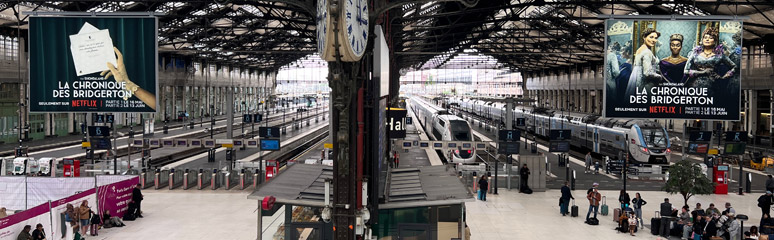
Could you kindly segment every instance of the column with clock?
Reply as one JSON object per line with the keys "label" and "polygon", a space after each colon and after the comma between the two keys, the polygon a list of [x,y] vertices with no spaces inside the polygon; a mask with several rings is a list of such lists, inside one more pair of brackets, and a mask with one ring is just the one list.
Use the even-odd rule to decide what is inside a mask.
{"label": "column with clock", "polygon": [[[317,28],[317,32],[318,54],[326,61],[336,61],[335,40],[333,28],[338,27],[338,39],[340,46],[341,61],[346,62],[356,62],[360,60],[364,54],[367,48],[369,31],[369,13],[368,0],[339,0],[344,3],[339,5],[340,9],[337,21],[332,21],[329,10],[330,0],[317,0],[317,12],[316,16]],[[333,26],[334,22],[338,23],[339,26]]]}

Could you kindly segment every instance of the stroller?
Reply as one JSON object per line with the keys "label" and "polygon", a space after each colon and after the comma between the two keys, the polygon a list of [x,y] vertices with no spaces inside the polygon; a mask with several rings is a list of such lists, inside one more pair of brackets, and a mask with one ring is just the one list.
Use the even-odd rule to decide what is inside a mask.
{"label": "stroller", "polygon": [[[616,230],[622,233],[628,233],[630,228],[629,218],[634,215],[633,214],[633,209],[627,207],[621,215],[618,220],[618,227],[614,230]],[[635,228],[635,234],[639,228]]]}

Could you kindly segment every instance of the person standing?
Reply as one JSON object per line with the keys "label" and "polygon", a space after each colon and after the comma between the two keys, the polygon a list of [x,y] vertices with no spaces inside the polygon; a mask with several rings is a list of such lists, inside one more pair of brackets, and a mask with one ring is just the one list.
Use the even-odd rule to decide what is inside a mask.
{"label": "person standing", "polygon": [[143,196],[140,189],[141,188],[140,184],[137,184],[132,193],[132,201],[134,204],[136,208],[136,212],[134,214],[136,217],[143,218],[141,208],[141,201],[143,200]]}
{"label": "person standing", "polygon": [[398,151],[393,151],[393,156],[394,164],[395,168],[398,168],[399,166],[399,156]]}
{"label": "person standing", "polygon": [[669,199],[665,198],[663,203],[660,204],[661,223],[661,227],[659,229],[660,235],[664,237],[668,237],[670,233],[671,223],[671,222],[676,218],[672,217],[672,213],[676,211],[672,207],[671,203],[669,203]]}
{"label": "person standing", "polygon": [[703,235],[705,235],[705,230],[707,226],[709,217],[702,216],[698,216],[697,219],[694,219],[693,232],[693,236],[694,236],[693,240],[701,240]]}
{"label": "person standing", "polygon": [[627,193],[623,190],[621,190],[619,195],[619,199],[620,207],[622,212],[626,211],[626,207],[627,209],[629,207],[630,197],[628,193]]}
{"label": "person standing", "polygon": [[632,201],[632,207],[634,211],[635,215],[637,219],[637,222],[641,228],[644,228],[642,216],[642,206],[646,205],[647,203],[646,201],[642,199],[641,194],[636,192],[635,197]]}
{"label": "person standing", "polygon": [[590,151],[586,154],[585,159],[585,168],[584,173],[588,173],[591,172],[592,161],[593,159],[591,155],[591,153]]}
{"label": "person standing", "polygon": [[589,204],[589,209],[586,216],[586,222],[590,221],[589,220],[589,217],[593,210],[594,216],[594,218],[597,218],[597,213],[599,206],[600,201],[601,199],[601,195],[596,188],[593,188],[592,192],[590,192],[587,196],[588,201],[589,199],[590,206]]}
{"label": "person standing", "polygon": [[766,194],[762,195],[758,198],[758,207],[760,207],[762,212],[762,216],[765,215],[770,215],[771,205],[774,204],[772,201],[772,192],[767,190]]}
{"label": "person standing", "polygon": [[732,207],[730,202],[726,202],[725,205],[726,209],[723,211],[726,213],[731,213],[735,215],[736,213],[734,208]]}
{"label": "person standing", "polygon": [[20,232],[16,239],[17,240],[31,240],[33,239],[31,233],[30,235],[31,227],[30,225],[25,225],[22,231],[23,232]]}
{"label": "person standing", "polygon": [[489,185],[488,181],[487,180],[487,176],[485,175],[483,175],[478,182],[479,192],[479,200],[486,201],[486,195]]}
{"label": "person standing", "polygon": [[561,202],[560,209],[560,213],[565,217],[568,212],[568,207],[570,200],[570,199],[574,199],[571,192],[569,185],[569,181],[565,181],[564,185],[562,186],[561,191],[560,204]]}
{"label": "person standing", "polygon": [[44,240],[46,239],[46,235],[42,224],[39,223],[36,225],[36,229],[32,232],[32,239],[35,240]]}
{"label": "person standing", "polygon": [[520,170],[520,180],[521,184],[520,185],[519,192],[523,192],[525,189],[529,188],[528,183],[528,179],[530,174],[531,174],[529,169],[527,166],[527,164],[523,164],[522,168]]}
{"label": "person standing", "polygon": [[735,214],[731,213],[729,213],[729,217],[728,221],[730,221],[728,229],[729,238],[727,239],[732,240],[739,240],[741,228],[741,224],[739,220],[735,218]]}
{"label": "person standing", "polygon": [[84,236],[86,235],[89,227],[90,213],[91,211],[87,200],[84,200],[80,206],[78,210],[79,222],[80,227],[81,235]]}
{"label": "person standing", "polygon": [[766,190],[770,192],[774,192],[774,177],[772,175],[768,175],[768,177],[765,183],[765,186]]}

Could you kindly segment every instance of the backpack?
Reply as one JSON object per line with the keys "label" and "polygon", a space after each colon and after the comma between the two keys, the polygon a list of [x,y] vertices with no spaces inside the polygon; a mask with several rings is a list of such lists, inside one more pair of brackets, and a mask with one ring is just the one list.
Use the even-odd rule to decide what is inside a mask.
{"label": "backpack", "polygon": [[767,207],[766,206],[765,201],[766,201],[765,199],[767,196],[766,195],[762,195],[762,196],[758,198],[758,205],[756,206],[763,208]]}

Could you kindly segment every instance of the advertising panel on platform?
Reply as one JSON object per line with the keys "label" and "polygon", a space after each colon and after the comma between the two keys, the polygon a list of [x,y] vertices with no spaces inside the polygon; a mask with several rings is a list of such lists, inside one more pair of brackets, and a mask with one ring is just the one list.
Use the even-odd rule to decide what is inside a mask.
{"label": "advertising panel on platform", "polygon": [[29,31],[30,112],[155,112],[157,104],[157,55],[157,21],[155,17],[46,17],[30,16]]}
{"label": "advertising panel on platform", "polygon": [[703,21],[673,20],[640,20],[610,19],[606,22],[606,43],[604,73],[605,87],[604,116],[614,118],[646,118],[736,120],[740,120],[740,70],[742,54],[742,22],[709,20]]}
{"label": "advertising panel on platform", "polygon": [[121,218],[127,212],[129,201],[130,203],[134,186],[139,183],[139,177],[134,177],[129,179],[97,187],[97,197],[99,200],[99,213],[104,213],[106,210],[110,212],[111,216],[115,216]]}
{"label": "advertising panel on platform", "polygon": [[47,233],[51,225],[51,217],[49,213],[49,203],[48,202],[1,219],[0,220],[0,240],[16,240],[18,235],[24,228],[27,225],[31,226],[30,234],[34,230],[37,224],[42,224]]}

